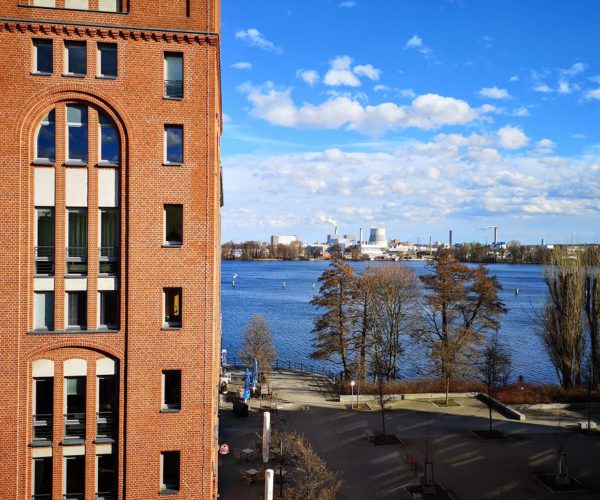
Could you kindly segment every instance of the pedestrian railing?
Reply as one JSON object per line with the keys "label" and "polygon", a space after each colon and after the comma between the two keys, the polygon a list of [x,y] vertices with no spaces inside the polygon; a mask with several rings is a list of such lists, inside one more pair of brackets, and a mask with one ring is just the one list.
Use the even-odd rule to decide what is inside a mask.
{"label": "pedestrian railing", "polygon": [[[339,380],[340,374],[324,367],[318,367],[306,362],[288,360],[276,359],[271,363],[271,368],[275,370],[286,370],[309,374],[321,375],[328,378],[333,381]],[[252,368],[241,358],[233,356],[234,357],[228,357],[226,366],[239,367],[246,368],[244,367]]]}

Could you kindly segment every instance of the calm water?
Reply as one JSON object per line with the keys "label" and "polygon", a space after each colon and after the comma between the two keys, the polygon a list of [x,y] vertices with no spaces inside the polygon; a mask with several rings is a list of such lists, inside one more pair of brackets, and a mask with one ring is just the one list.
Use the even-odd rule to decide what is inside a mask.
{"label": "calm water", "polygon": [[[227,349],[230,356],[236,355],[240,347],[240,335],[252,314],[260,314],[266,317],[274,333],[274,340],[279,358],[308,362],[317,366],[330,365],[309,359],[311,332],[316,309],[308,303],[318,288],[313,289],[312,285],[328,265],[327,261],[301,262],[269,261],[264,262],[222,261],[222,301],[223,347]],[[504,288],[500,295],[510,310],[502,319],[501,338],[511,346],[513,353],[513,378],[523,375],[528,382],[555,382],[554,371],[533,329],[532,322],[532,312],[544,299],[546,291],[542,276],[542,267],[535,265],[515,265],[495,264],[490,266],[490,273],[497,275]],[[405,343],[406,353],[401,362],[403,375],[409,377],[417,373],[414,359],[420,357],[411,355],[415,348]],[[406,264],[420,274],[425,273],[424,262],[411,262]],[[362,270],[370,263],[355,263],[355,269]],[[234,273],[238,274],[235,289],[231,284]],[[519,288],[519,296],[515,295],[514,289]],[[286,282],[286,289],[282,288],[282,282]]]}

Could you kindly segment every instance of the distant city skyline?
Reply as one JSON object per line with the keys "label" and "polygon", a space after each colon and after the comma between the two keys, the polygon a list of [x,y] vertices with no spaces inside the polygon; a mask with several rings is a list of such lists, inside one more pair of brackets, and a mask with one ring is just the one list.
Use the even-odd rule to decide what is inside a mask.
{"label": "distant city skyline", "polygon": [[222,71],[224,114],[222,157],[224,178],[223,241],[254,239],[267,242],[272,234],[297,235],[305,242],[322,241],[332,228],[326,221],[334,218],[342,233],[358,233],[358,227],[385,226],[389,239],[447,241],[450,229],[455,242],[493,240],[485,226],[499,225],[499,240],[532,243],[587,243],[600,241],[600,57],[596,51],[595,28],[600,20],[600,6],[597,2],[493,1],[460,0],[381,2],[327,0],[224,2]]}

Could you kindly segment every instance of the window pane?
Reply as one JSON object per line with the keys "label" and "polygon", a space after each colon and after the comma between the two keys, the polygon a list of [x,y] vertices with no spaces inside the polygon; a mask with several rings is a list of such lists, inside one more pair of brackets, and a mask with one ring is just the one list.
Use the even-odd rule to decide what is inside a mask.
{"label": "window pane", "polygon": [[79,327],[83,329],[87,327],[87,292],[68,292],[68,327]]}
{"label": "window pane", "polygon": [[179,53],[173,53],[169,54],[165,54],[165,79],[171,81],[181,81],[183,78],[183,54]]}
{"label": "window pane", "polygon": [[100,325],[104,327],[114,327],[118,324],[117,313],[117,295],[116,291],[104,291],[100,293]]}
{"label": "window pane", "polygon": [[116,480],[114,455],[110,454],[108,455],[98,455],[97,458],[98,467],[97,474],[97,493],[109,493],[114,490]]}
{"label": "window pane", "polygon": [[99,70],[101,76],[117,77],[117,44],[98,44],[100,62],[100,66]]}
{"label": "window pane", "polygon": [[34,478],[33,491],[33,495],[51,495],[52,491],[52,457],[45,457],[43,458],[37,458],[33,459]]}
{"label": "window pane", "polygon": [[99,0],[99,11],[115,12],[119,12],[121,9],[119,0]]}
{"label": "window pane", "polygon": [[118,163],[119,159],[119,139],[116,128],[110,119],[101,113],[99,116],[100,120],[100,132],[101,136],[100,145],[101,152],[100,153],[100,160],[103,162]]}
{"label": "window pane", "polygon": [[35,292],[35,329],[43,329],[54,330],[54,292]]}
{"label": "window pane", "polygon": [[65,0],[65,7],[68,8],[83,10],[88,10],[88,0]]}
{"label": "window pane", "polygon": [[183,163],[183,126],[165,126],[166,154],[166,161],[170,163]]}
{"label": "window pane", "polygon": [[52,376],[47,378],[38,378],[34,379],[35,387],[35,415],[49,415],[53,414],[53,395],[54,385]]}
{"label": "window pane", "polygon": [[98,407],[98,411],[103,412],[113,412],[116,406],[115,397],[115,380],[114,376],[102,376],[98,378],[98,392],[99,390],[98,399],[99,400]]}
{"label": "window pane", "polygon": [[65,47],[67,51],[67,74],[74,74],[85,75],[87,72],[86,44],[78,42],[65,42]]}
{"label": "window pane", "polygon": [[54,248],[54,234],[55,229],[54,212],[54,208],[36,209],[37,217],[37,237],[36,246],[48,248],[49,247]]}
{"label": "window pane", "polygon": [[87,162],[88,156],[88,129],[87,108],[83,106],[67,106],[68,137],[68,159],[83,162]]}
{"label": "window pane", "polygon": [[164,290],[165,304],[165,323],[171,326],[181,326],[181,289],[177,288],[168,288]]}
{"label": "window pane", "polygon": [[181,371],[177,370],[169,370],[163,372],[164,380],[164,406],[171,409],[179,409],[181,406]]}
{"label": "window pane", "polygon": [[36,159],[43,159],[51,161],[55,161],[55,112],[53,109],[42,121],[39,128],[36,145],[37,145],[37,150]]}
{"label": "window pane", "polygon": [[182,225],[183,209],[181,205],[165,205],[165,240],[168,244],[175,245],[182,245]]}
{"label": "window pane", "polygon": [[164,489],[179,490],[180,462],[180,451],[172,452],[162,452],[163,464],[163,474],[161,487]]}
{"label": "window pane", "polygon": [[35,53],[35,66],[34,71],[42,73],[53,73],[53,49],[52,40],[44,39],[37,39],[33,40]]}
{"label": "window pane", "polygon": [[[118,210],[101,210],[101,233],[100,237],[101,241],[101,247],[104,249],[116,249],[118,246]],[[114,255],[107,255],[112,257]]]}
{"label": "window pane", "polygon": [[66,475],[65,494],[83,494],[85,490],[85,455],[73,456],[65,457]]}
{"label": "window pane", "polygon": [[68,213],[68,243],[69,249],[87,249],[88,236],[87,229],[87,210],[70,210]]}

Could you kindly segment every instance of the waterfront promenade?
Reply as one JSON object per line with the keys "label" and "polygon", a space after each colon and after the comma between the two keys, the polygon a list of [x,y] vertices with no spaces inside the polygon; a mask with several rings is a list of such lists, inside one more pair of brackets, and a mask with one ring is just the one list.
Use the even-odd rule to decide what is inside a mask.
{"label": "waterfront promenade", "polygon": [[[330,469],[341,472],[344,483],[338,499],[395,498],[411,498],[404,486],[419,483],[419,470],[415,471],[408,457],[414,458],[418,463],[423,463],[425,442],[429,441],[432,447],[435,478],[457,499],[546,499],[555,496],[532,478],[533,474],[551,473],[555,470],[557,425],[565,425],[565,414],[548,412],[529,415],[526,422],[510,421],[494,412],[495,427],[508,435],[510,440],[484,442],[473,434],[473,430],[486,430],[488,423],[486,406],[473,398],[459,399],[460,407],[438,408],[429,400],[398,402],[395,409],[386,412],[388,434],[392,432],[404,442],[400,445],[374,446],[364,438],[366,431],[375,433],[381,430],[380,412],[352,411],[340,403],[323,377],[278,370],[272,377],[272,388],[277,400],[278,410],[272,414],[273,427],[281,431],[300,432],[326,461]],[[588,492],[573,494],[560,494],[561,499],[598,499],[600,494],[600,438],[582,436],[571,430],[563,430],[561,435],[565,436],[570,471]],[[231,449],[251,446],[263,426],[259,400],[250,400],[251,414],[246,418],[234,418],[230,399],[221,396],[221,443],[228,443]],[[259,457],[252,463],[236,462],[232,454],[220,457],[219,476],[220,499],[261,499],[263,483],[245,485],[240,478],[240,470],[262,465]],[[242,384],[242,371],[234,371],[231,392]]]}

